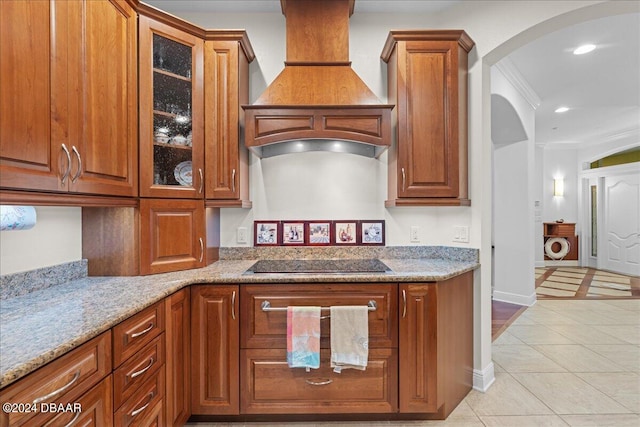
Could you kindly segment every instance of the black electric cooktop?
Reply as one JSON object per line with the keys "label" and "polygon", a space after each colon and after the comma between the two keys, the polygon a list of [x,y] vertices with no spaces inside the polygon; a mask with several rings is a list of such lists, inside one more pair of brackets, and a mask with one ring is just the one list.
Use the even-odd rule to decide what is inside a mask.
{"label": "black electric cooktop", "polygon": [[329,260],[324,259],[320,260],[262,260],[258,261],[245,272],[249,274],[268,273],[376,273],[384,273],[392,271],[384,263],[377,259],[331,259]]}

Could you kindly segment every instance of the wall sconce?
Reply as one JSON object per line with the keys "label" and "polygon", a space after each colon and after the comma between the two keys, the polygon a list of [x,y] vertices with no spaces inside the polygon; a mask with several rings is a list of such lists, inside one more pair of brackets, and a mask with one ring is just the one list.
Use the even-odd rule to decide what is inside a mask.
{"label": "wall sconce", "polygon": [[554,181],[554,193],[553,191],[554,196],[562,197],[564,194],[564,182],[563,178],[555,178]]}

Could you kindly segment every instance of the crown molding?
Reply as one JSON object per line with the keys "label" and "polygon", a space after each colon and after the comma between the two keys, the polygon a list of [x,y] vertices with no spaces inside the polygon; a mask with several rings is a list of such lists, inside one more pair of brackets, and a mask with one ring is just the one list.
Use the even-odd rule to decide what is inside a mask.
{"label": "crown molding", "polygon": [[509,58],[506,57],[494,65],[535,110],[541,103],[541,99]]}

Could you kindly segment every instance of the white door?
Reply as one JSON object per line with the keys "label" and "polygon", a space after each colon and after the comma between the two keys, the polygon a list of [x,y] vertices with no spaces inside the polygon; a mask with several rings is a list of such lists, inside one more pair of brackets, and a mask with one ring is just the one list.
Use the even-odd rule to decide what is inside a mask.
{"label": "white door", "polygon": [[608,177],[604,178],[603,211],[603,231],[598,250],[598,261],[600,268],[624,274],[635,275],[640,275],[640,174],[633,173]]}

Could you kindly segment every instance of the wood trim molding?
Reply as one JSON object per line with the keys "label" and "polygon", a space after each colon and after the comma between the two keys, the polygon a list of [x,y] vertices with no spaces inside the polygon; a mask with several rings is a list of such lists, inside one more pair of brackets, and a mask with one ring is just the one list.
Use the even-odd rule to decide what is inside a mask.
{"label": "wood trim molding", "polygon": [[0,190],[0,203],[10,205],[60,206],[91,207],[137,207],[139,203],[138,198],[110,197],[104,196],[77,194],[45,193],[25,191]]}

